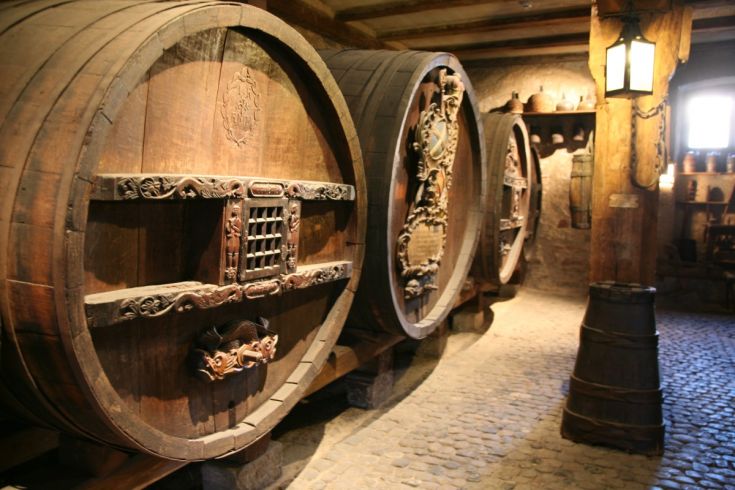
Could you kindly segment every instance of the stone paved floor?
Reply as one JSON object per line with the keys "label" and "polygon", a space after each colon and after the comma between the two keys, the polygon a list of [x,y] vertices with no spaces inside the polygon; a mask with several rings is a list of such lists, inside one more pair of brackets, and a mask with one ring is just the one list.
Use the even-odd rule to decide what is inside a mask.
{"label": "stone paved floor", "polygon": [[[664,413],[668,427],[664,457],[648,457],[568,442],[559,436],[561,412],[576,354],[578,329],[584,310],[584,300],[524,290],[514,299],[492,305],[495,317],[490,330],[465,349],[443,357],[428,377],[389,409],[370,412],[347,410],[319,430],[320,445],[304,458],[306,465],[291,482],[278,485],[294,489],[425,488],[509,489],[692,488],[720,488],[735,490],[735,364],[735,317],[668,312],[658,312],[658,326],[661,333],[660,361],[665,393]],[[304,432],[294,431],[291,440],[309,436]],[[287,447],[289,443],[289,433],[280,438]]]}

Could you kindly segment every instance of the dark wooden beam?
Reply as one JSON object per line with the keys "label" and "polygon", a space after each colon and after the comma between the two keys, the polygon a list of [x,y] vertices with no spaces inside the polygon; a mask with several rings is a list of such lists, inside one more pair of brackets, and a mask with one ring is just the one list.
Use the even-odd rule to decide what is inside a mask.
{"label": "dark wooden beam", "polygon": [[485,50],[510,49],[523,49],[542,48],[572,46],[587,44],[589,41],[589,33],[574,33],[552,36],[514,39],[475,44],[450,47],[434,48],[438,50],[451,52],[461,59],[462,55]]}
{"label": "dark wooden beam", "polygon": [[490,54],[486,57],[462,60],[463,67],[467,70],[475,68],[496,68],[502,66],[529,65],[552,64],[558,63],[581,62],[586,62],[589,53],[585,52],[550,55],[534,55],[507,57],[497,57]]}
{"label": "dark wooden beam", "polygon": [[726,16],[724,17],[718,17],[695,19],[692,23],[692,31],[700,31],[718,29],[722,29],[735,28],[735,16]]}
{"label": "dark wooden beam", "polygon": [[373,49],[391,49],[389,46],[374,37],[339,20],[331,17],[322,11],[317,10],[300,0],[267,0],[268,11],[279,17],[288,23],[302,27],[345,45],[353,47]]}
{"label": "dark wooden beam", "polygon": [[378,36],[381,41],[398,41],[430,37],[432,38],[451,35],[488,32],[521,28],[546,28],[578,22],[589,22],[591,11],[590,7],[584,7],[543,13],[535,13],[531,15],[487,19],[473,22],[434,26],[418,27],[409,29],[387,32]]}
{"label": "dark wooden beam", "polygon": [[402,0],[398,0],[393,2],[349,8],[337,12],[335,18],[340,21],[346,22],[357,21],[392,16],[409,14],[432,10],[443,9],[441,10],[465,6],[474,6],[483,4],[502,3],[507,2],[507,0]]}

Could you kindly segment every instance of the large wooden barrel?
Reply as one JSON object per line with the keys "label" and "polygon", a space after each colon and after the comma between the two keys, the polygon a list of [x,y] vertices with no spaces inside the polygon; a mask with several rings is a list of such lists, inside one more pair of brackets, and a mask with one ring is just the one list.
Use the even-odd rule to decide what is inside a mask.
{"label": "large wooden barrel", "polygon": [[629,451],[647,454],[659,454],[663,451],[664,429],[662,411],[662,398],[658,362],[658,343],[654,307],[655,289],[635,284],[602,282],[591,284],[589,302],[581,328],[579,348],[562,422],[562,436],[578,442],[608,445]]}
{"label": "large wooden barrel", "polygon": [[266,434],[298,400],[325,361],[345,321],[358,282],[364,250],[366,191],[357,136],[344,99],[322,59],[295,30],[261,9],[227,1],[144,2],[140,1],[25,1],[4,8],[0,16],[0,304],[2,315],[2,377],[15,399],[30,413],[67,433],[172,459],[199,460],[234,453]]}
{"label": "large wooden barrel", "polygon": [[572,227],[580,229],[589,229],[591,225],[591,202],[593,170],[593,155],[588,153],[573,156],[571,173],[570,178],[570,190],[569,195],[570,203],[571,221]]}
{"label": "large wooden barrel", "polygon": [[365,268],[347,326],[383,330],[416,338],[426,337],[446,318],[460,291],[470,266],[478,238],[484,202],[484,151],[474,94],[468,78],[457,59],[447,53],[345,50],[320,52],[334,75],[347,101],[356,126],[363,151],[368,189],[368,221]]}
{"label": "large wooden barrel", "polygon": [[[488,113],[483,117],[484,135],[487,147],[488,183],[487,204],[482,233],[473,271],[473,275],[480,280],[499,286],[509,282],[522,258],[524,245],[529,229],[535,227],[537,206],[531,207],[532,191],[534,179],[534,166],[528,134],[524,123],[520,116],[512,114],[496,113]],[[535,204],[540,205],[540,198]]]}

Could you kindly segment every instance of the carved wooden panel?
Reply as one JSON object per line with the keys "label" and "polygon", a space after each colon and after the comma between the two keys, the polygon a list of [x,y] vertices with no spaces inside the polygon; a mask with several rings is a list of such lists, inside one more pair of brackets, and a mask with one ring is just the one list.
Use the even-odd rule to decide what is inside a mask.
{"label": "carved wooden panel", "polygon": [[221,200],[224,217],[219,239],[221,243],[219,284],[207,284],[195,281],[138,287],[87,295],[85,299],[89,327],[105,326],[139,318],[148,318],[198,309],[204,309],[281,294],[285,291],[300,289],[347,278],[351,276],[351,262],[334,262],[298,267],[298,247],[302,200],[355,201],[355,188],[350,185],[325,182],[275,180],[255,177],[222,176],[123,174],[97,174],[93,180],[92,200],[101,201],[152,201],[204,199]]}
{"label": "carved wooden panel", "polygon": [[397,241],[397,255],[401,275],[405,282],[403,295],[408,299],[415,298],[437,288],[435,281],[446,243],[449,189],[451,185],[452,169],[457,148],[459,126],[457,116],[464,93],[464,86],[459,75],[449,75],[444,68],[438,75],[439,100],[431,104],[420,116],[413,147],[419,156],[417,177],[420,183],[406,221]]}
{"label": "carved wooden panel", "polygon": [[237,303],[269,296],[276,296],[285,292],[349,278],[352,273],[352,262],[346,261],[319,264],[299,267],[295,273],[281,275],[271,279],[220,286],[192,281],[180,283],[139,287],[87,295],[84,300],[89,328],[108,326],[135,319],[157,317],[174,313],[182,313],[195,309],[210,309],[230,303]]}

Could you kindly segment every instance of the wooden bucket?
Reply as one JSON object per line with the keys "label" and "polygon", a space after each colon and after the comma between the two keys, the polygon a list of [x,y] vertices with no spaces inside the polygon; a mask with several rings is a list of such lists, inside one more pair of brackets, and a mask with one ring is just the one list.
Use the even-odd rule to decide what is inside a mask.
{"label": "wooden bucket", "polygon": [[661,454],[663,450],[664,429],[658,359],[658,343],[654,307],[655,289],[634,284],[624,284],[612,282],[591,283],[588,307],[581,327],[580,344],[562,422],[562,436],[578,442],[606,445],[637,453]]}
{"label": "wooden bucket", "polygon": [[484,203],[484,150],[474,93],[467,76],[456,58],[446,53],[346,50],[320,52],[342,89],[356,125],[364,156],[369,198],[368,226],[365,269],[348,325],[371,329],[379,329],[416,338],[426,337],[446,318],[460,292],[470,266],[479,233]]}
{"label": "wooden bucket", "polygon": [[524,245],[530,226],[535,229],[537,217],[535,212],[540,203],[540,197],[531,208],[531,201],[534,194],[534,162],[525,125],[520,116],[511,114],[489,113],[483,117],[484,133],[487,149],[487,159],[488,187],[486,211],[480,243],[473,270],[473,276],[496,286],[505,284],[509,282],[522,258]]}
{"label": "wooden bucket", "polygon": [[346,318],[358,282],[363,256],[366,196],[361,158],[354,126],[339,88],[318,54],[296,31],[265,11],[235,2],[205,1],[157,2],[83,2],[29,1],[3,8],[0,26],[0,64],[4,67],[0,103],[0,308],[2,315],[2,378],[10,393],[3,402],[6,409],[24,411],[69,434],[177,460],[201,460],[235,453],[265,435],[299,399],[326,360]]}
{"label": "wooden bucket", "polygon": [[591,225],[591,201],[593,169],[593,155],[589,154],[573,155],[570,185],[570,206],[572,227],[580,229],[589,229]]}

